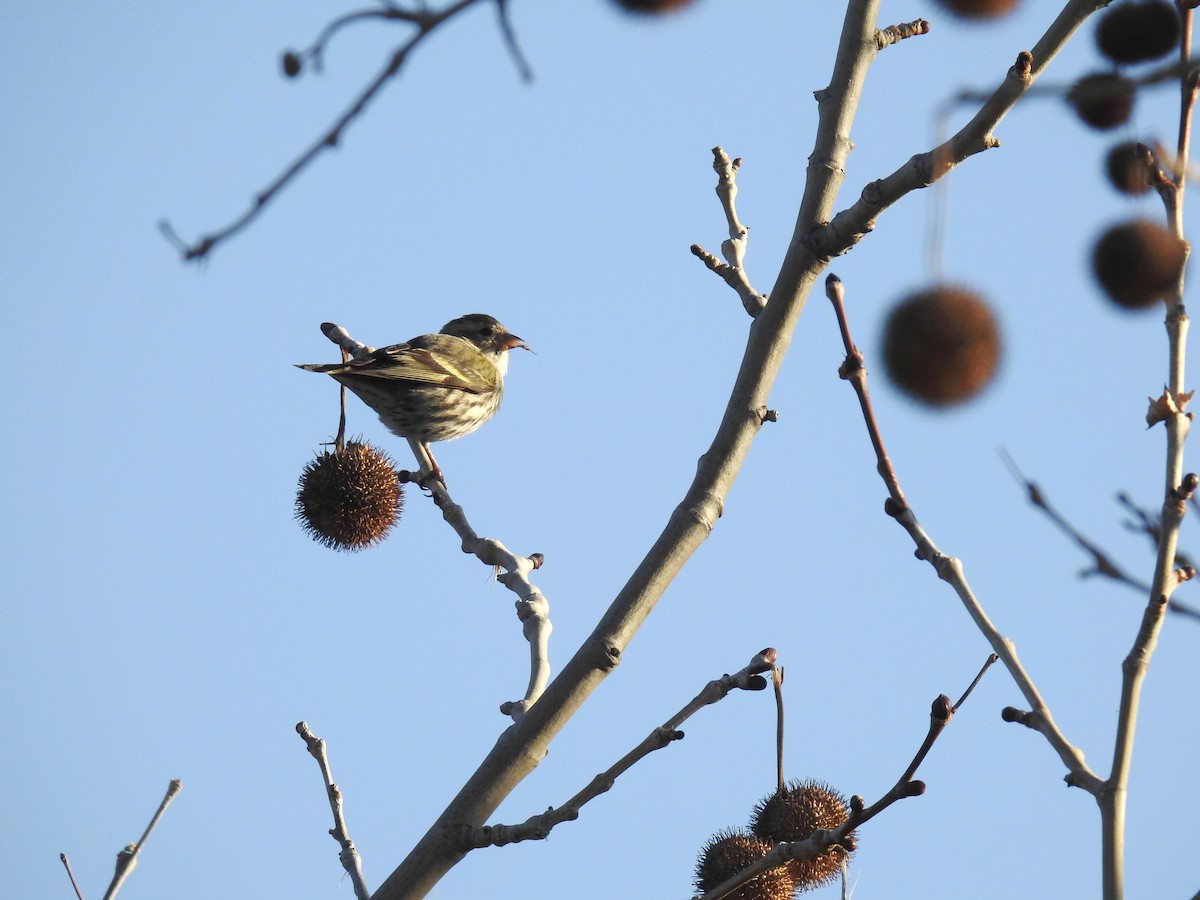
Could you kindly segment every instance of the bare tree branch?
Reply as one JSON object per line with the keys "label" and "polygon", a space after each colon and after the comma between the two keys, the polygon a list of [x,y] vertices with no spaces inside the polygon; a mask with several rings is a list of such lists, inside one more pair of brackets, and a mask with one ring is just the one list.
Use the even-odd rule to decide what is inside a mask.
{"label": "bare tree branch", "polygon": [[[325,132],[288,166],[266,187],[256,194],[251,205],[244,213],[222,228],[205,236],[190,244],[180,238],[168,220],[159,220],[159,230],[179,251],[186,262],[207,258],[218,245],[251,223],[273,199],[323,152],[337,146],[346,130],[366,109],[388,82],[397,75],[413,50],[439,26],[482,0],[458,0],[440,11],[421,9],[409,11],[390,5],[384,9],[361,11],[345,15],[328,25],[309,53],[318,69],[324,44],[338,30],[350,23],[366,19],[391,19],[414,25],[417,31],[395,51],[385,66]],[[294,65],[299,66],[300,55],[293,53]],[[507,38],[510,50],[516,49],[511,38]],[[501,25],[507,27],[507,20],[502,12]],[[285,68],[289,59],[285,55]]]}
{"label": "bare tree branch", "polygon": [[118,853],[115,873],[104,895],[104,900],[112,900],[118,893],[125,880],[137,865],[137,859],[145,843],[174,797],[180,792],[182,785],[181,781],[177,779],[171,781],[166,792],[155,813],[138,841],[125,847]]}
{"label": "bare tree branch", "polygon": [[357,900],[369,900],[370,892],[366,887],[361,858],[353,841],[350,837],[344,816],[342,794],[333,780],[328,760],[326,742],[312,733],[306,722],[302,721],[296,725],[296,731],[305,742],[308,751],[318,763],[325,786],[335,826],[328,832],[340,846],[339,859],[351,880]]}
{"label": "bare tree branch", "polygon": [[862,364],[862,355],[853,344],[844,309],[844,288],[836,275],[831,274],[826,281],[826,292],[836,311],[847,356],[839,371],[850,382],[859,398],[868,432],[877,457],[877,468],[890,494],[884,509],[904,527],[917,547],[917,557],[931,563],[940,578],[951,585],[978,628],[991,645],[995,654],[1000,658],[1033,710],[1021,721],[1042,734],[1056,751],[1068,770],[1067,783],[1084,789],[1098,797],[1103,784],[1085,763],[1082,751],[1070,744],[1058,727],[1032,679],[1018,660],[1015,645],[1000,633],[987,616],[966,580],[960,561],[941,552],[919,523],[912,509],[904,500],[894,471],[886,455],[867,389],[867,370]]}
{"label": "bare tree branch", "polygon": [[766,689],[766,682],[761,673],[774,670],[775,650],[767,647],[755,656],[746,667],[733,675],[724,675],[709,682],[697,696],[667,721],[654,729],[636,746],[611,767],[593,778],[588,785],[563,804],[515,825],[488,825],[469,830],[461,843],[473,849],[506,844],[531,839],[544,839],[557,824],[577,819],[581,809],[585,804],[611,789],[619,776],[649,754],[685,737],[679,726],[699,710],[723,699],[735,689],[754,691]]}
{"label": "bare tree branch", "polygon": [[[711,530],[721,512],[724,499],[756,433],[768,416],[767,398],[808,295],[832,253],[843,252],[861,236],[828,226],[852,144],[849,137],[866,73],[878,50],[876,42],[878,0],[849,0],[829,86],[817,92],[818,126],[792,239],[765,307],[751,324],[746,349],[720,427],[708,451],[701,458],[695,478],[661,534],[586,641],[524,717],[503,734],[491,752],[401,864],[377,890],[375,900],[422,897],[470,850],[458,841],[461,825],[480,825],[546,752],[549,742],[591,692],[617,665],[629,639],[649,614],[667,586]],[[995,96],[950,143],[954,163],[996,142],[985,138],[1088,14],[1103,3],[1071,0],[1031,54],[1024,54]],[[882,209],[922,183],[902,173],[891,182],[883,203],[850,212],[844,223],[872,221]],[[1091,777],[1077,751],[1060,739],[1063,755],[1076,754],[1081,778]],[[926,536],[918,545],[941,557]],[[995,651],[1015,663],[1013,650]],[[944,564],[938,570],[953,578]],[[934,178],[949,170],[944,164]]]}

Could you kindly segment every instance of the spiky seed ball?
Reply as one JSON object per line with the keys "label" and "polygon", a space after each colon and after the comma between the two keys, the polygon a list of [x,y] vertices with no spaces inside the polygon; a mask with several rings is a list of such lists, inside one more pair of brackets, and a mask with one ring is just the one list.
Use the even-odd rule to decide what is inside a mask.
{"label": "spiky seed ball", "polygon": [[[717,886],[763,857],[771,849],[771,845],[761,839],[737,830],[724,830],[712,836],[702,850],[697,862],[695,884],[698,891],[705,892]],[[786,865],[764,872],[727,896],[726,900],[790,900],[796,885]]]}
{"label": "spiky seed ball", "polygon": [[1180,22],[1176,5],[1166,0],[1147,0],[1147,2],[1131,2],[1111,7],[1100,17],[1096,32],[1096,44],[1101,53],[1117,64],[1136,63],[1156,59],[1171,53],[1179,44]]}
{"label": "spiky seed ball", "polygon": [[1136,141],[1125,141],[1112,146],[1105,157],[1105,170],[1110,183],[1120,192],[1134,196],[1143,194],[1149,190],[1148,169]]}
{"label": "spiky seed ball", "polygon": [[894,383],[913,398],[934,407],[945,407],[960,403],[978,394],[993,378],[1001,353],[1001,336],[989,306],[975,293],[956,287],[939,285],[909,295],[893,308],[884,326],[883,357],[887,372]]}
{"label": "spiky seed ball", "polygon": [[1110,299],[1119,306],[1128,309],[1140,309],[1151,307],[1175,288],[1186,256],[1184,243],[1161,226],[1148,220],[1138,219],[1111,227],[1103,233],[1094,246],[1092,263],[1095,276]]}
{"label": "spiky seed ball", "polygon": [[1109,130],[1127,122],[1131,116],[1135,98],[1136,86],[1132,81],[1118,74],[1105,72],[1085,76],[1076,81],[1065,97],[1084,123],[1097,130]]}
{"label": "spiky seed ball", "polygon": [[615,0],[616,4],[625,11],[636,14],[653,15],[660,15],[681,9],[691,4],[694,0]]}
{"label": "spiky seed ball", "polygon": [[356,552],[382,540],[399,518],[403,502],[403,491],[392,462],[387,455],[365,443],[350,441],[341,452],[326,450],[306,465],[300,478],[295,507],[296,518],[314,539],[330,548]]}
{"label": "spiky seed ball", "polygon": [[970,20],[984,20],[997,18],[1011,12],[1018,4],[1019,0],[937,0],[939,6],[958,17]]}
{"label": "spiky seed ball", "polygon": [[[782,790],[769,795],[756,806],[751,819],[751,832],[771,845],[782,841],[791,842],[805,839],[817,830],[830,830],[840,826],[848,819],[849,811],[845,798],[823,781],[808,780],[789,782]],[[803,890],[815,888],[833,879],[839,873],[844,850],[832,847],[816,858],[808,861],[792,861],[788,867],[798,887]]]}

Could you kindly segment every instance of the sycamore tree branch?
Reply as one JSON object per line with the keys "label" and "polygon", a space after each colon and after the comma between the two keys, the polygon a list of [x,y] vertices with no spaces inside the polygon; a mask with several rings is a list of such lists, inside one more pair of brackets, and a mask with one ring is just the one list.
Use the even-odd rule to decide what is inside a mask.
{"label": "sycamore tree branch", "polygon": [[1015,645],[996,628],[973,593],[959,560],[942,553],[921,525],[912,509],[905,500],[895,472],[887,455],[870,399],[863,355],[853,343],[845,311],[843,284],[836,275],[831,274],[826,281],[826,292],[834,307],[847,357],[839,369],[839,376],[849,382],[858,397],[868,432],[877,457],[877,469],[889,492],[884,509],[908,532],[916,547],[917,557],[931,564],[939,577],[953,588],[977,627],[1005,666],[1032,709],[1025,714],[1010,708],[1003,714],[1008,721],[1018,721],[1040,732],[1057,752],[1068,771],[1066,780],[1069,785],[1081,787],[1098,798],[1103,784],[1085,763],[1083,752],[1072,745],[1058,727],[1032,679],[1018,659]]}
{"label": "sycamore tree branch", "polygon": [[[694,480],[658,538],[588,638],[529,711],[503,733],[485,759],[406,858],[376,891],[375,900],[423,897],[471,849],[461,843],[462,826],[478,827],[544,756],[551,741],[600,682],[617,666],[628,642],[685,563],[707,537],[721,513],[724,500],[756,434],[768,417],[767,401],[800,314],[813,287],[831,257],[848,249],[858,238],[839,238],[829,224],[851,147],[850,133],[866,74],[879,51],[878,0],[849,0],[829,85],[817,93],[818,125],[793,234],[765,308],[751,321],[746,347],[719,429],[707,452],[700,458]],[[1090,12],[1103,3],[1072,0],[1036,46],[1031,60],[1024,53],[1015,70],[965,130],[961,159],[996,143],[976,140],[972,135],[989,133]],[[888,203],[871,207],[870,220],[902,195],[922,185],[917,179],[892,184]],[[932,177],[939,177],[949,169],[943,165]]]}
{"label": "sycamore tree branch", "polygon": [[[1111,555],[1088,538],[1052,506],[1040,486],[1023,475],[1010,455],[1002,451],[1002,458],[1015,479],[1021,483],[1032,506],[1040,511],[1060,530],[1093,559],[1093,566],[1078,573],[1081,578],[1100,576],[1126,586],[1143,595],[1148,595],[1152,589],[1149,584],[1129,574],[1114,561]],[[1162,532],[1160,523],[1134,504],[1125,494],[1118,494],[1118,501],[1138,519],[1135,523],[1127,523],[1131,529],[1150,537],[1157,552]],[[1176,562],[1181,580],[1189,580],[1195,576],[1197,570],[1189,558],[1177,551]],[[1171,598],[1167,605],[1167,611],[1200,619],[1200,611]],[[1182,486],[1189,495],[1197,487],[1185,478]]]}
{"label": "sycamore tree branch", "polygon": [[[127,877],[136,867],[139,855],[146,842],[175,796],[181,791],[182,782],[174,778],[169,784],[164,796],[141,837],[136,843],[128,845],[118,852],[114,875],[104,895],[104,900],[114,900]],[[74,885],[74,878],[68,866],[68,872]],[[74,886],[78,894],[78,885]]]}
{"label": "sycamore tree branch", "polygon": [[652,730],[641,742],[605,771],[595,776],[585,787],[564,803],[516,825],[497,824],[468,829],[463,841],[472,848],[495,846],[531,839],[545,839],[557,824],[577,819],[583,806],[611,789],[619,776],[653,752],[666,747],[685,736],[679,727],[696,712],[723,699],[734,690],[759,691],[766,688],[766,680],[761,673],[774,670],[776,650],[767,648],[755,655],[747,666],[732,675],[727,674],[712,680],[686,705],[667,721]]}
{"label": "sycamore tree branch", "polygon": [[868,66],[877,52],[875,23],[879,0],[850,0],[831,82],[820,103],[818,134],[805,193],[792,242],[765,310],[751,323],[746,350],[718,431],[708,451],[700,459],[694,480],[658,538],[588,638],[525,716],[503,733],[487,757],[412,851],[376,892],[375,900],[422,897],[468,852],[458,837],[461,824],[480,826],[506,796],[543,758],[550,742],[589,695],[619,662],[625,647],[686,561],[707,537],[722,510],[727,493],[765,417],[766,402],[803,304],[824,263],[808,250],[804,238],[818,223],[827,220],[842,179],[850,144],[848,136]]}
{"label": "sycamore tree branch", "polygon": [[[1111,771],[1100,800],[1103,850],[1103,895],[1106,900],[1119,900],[1123,895],[1123,845],[1127,792],[1141,692],[1171,595],[1186,576],[1176,566],[1176,547],[1188,501],[1198,486],[1195,474],[1184,475],[1183,454],[1192,416],[1183,409],[1187,401],[1168,402],[1162,417],[1166,431],[1164,495],[1155,568],[1140,628],[1122,665],[1122,682]],[[1181,107],[1175,179],[1157,186],[1164,204],[1168,230],[1188,248],[1184,240],[1182,212],[1190,141],[1191,119],[1200,83],[1194,71],[1181,76]],[[1165,322],[1168,338],[1168,373],[1165,400],[1187,397],[1185,377],[1186,345],[1189,321],[1183,301],[1185,267],[1181,265],[1174,293],[1168,299]],[[1182,64],[1190,59],[1193,12],[1189,5],[1180,4],[1181,23],[1180,58]]]}
{"label": "sycamore tree branch", "polygon": [[1107,5],[1108,0],[1070,0],[1031,51],[1022,51],[1001,84],[986,99],[973,118],[951,138],[934,149],[915,155],[892,174],[867,184],[857,202],[837,214],[830,224],[812,237],[816,252],[831,256],[842,253],[872,230],[881,213],[911,191],[929,186],[971,155],[1000,146],[992,131],[1018,100],[1022,99],[1039,76],[1089,15]]}
{"label": "sycamore tree branch", "polygon": [[308,751],[318,763],[335,825],[328,832],[340,846],[339,859],[351,881],[356,900],[368,900],[370,893],[366,886],[361,859],[354,842],[350,836],[343,809],[343,796],[333,779],[328,759],[326,741],[313,734],[306,722],[301,721],[294,728],[305,743]]}
{"label": "sycamore tree branch", "polygon": [[[168,220],[159,220],[159,231],[175,246],[185,261],[206,259],[218,245],[250,224],[278,194],[325,151],[338,146],[345,131],[361,115],[382,90],[399,72],[413,50],[441,25],[482,0],[458,0],[441,10],[431,11],[420,6],[410,12],[390,5],[382,9],[349,13],[334,20],[305,54],[313,59],[315,67],[319,69],[325,44],[337,31],[351,23],[368,19],[390,19],[414,26],[415,30],[408,40],[395,49],[386,64],[330,126],[269,184],[255,195],[251,204],[242,214],[225,226],[189,244],[178,236]],[[529,71],[516,48],[504,3],[498,1],[501,31],[523,74]],[[301,54],[289,53],[284,56],[285,72],[289,75],[298,74],[301,64]]]}

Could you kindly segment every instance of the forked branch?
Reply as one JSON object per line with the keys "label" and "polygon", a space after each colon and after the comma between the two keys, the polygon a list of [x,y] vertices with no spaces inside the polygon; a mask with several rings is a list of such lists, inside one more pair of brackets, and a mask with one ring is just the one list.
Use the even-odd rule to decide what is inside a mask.
{"label": "forked branch", "polygon": [[734,690],[760,691],[768,684],[762,674],[773,669],[776,652],[773,648],[766,648],[755,656],[746,667],[732,675],[727,674],[709,682],[697,696],[671,718],[651,731],[640,743],[608,769],[594,777],[585,788],[561,805],[516,825],[489,825],[467,830],[462,840],[467,849],[495,846],[531,839],[544,839],[556,825],[566,821],[574,821],[585,804],[611,789],[619,776],[654,751],[664,748],[685,736],[678,728],[697,711],[721,700]]}
{"label": "forked branch", "polygon": [[[175,246],[185,261],[206,259],[218,245],[250,224],[276,196],[324,152],[338,146],[345,132],[399,72],[417,46],[440,26],[482,0],[459,0],[438,11],[428,10],[422,2],[409,11],[389,3],[382,8],[346,14],[330,23],[310,48],[298,53],[290,52],[284,56],[285,73],[297,75],[305,58],[310,59],[319,70],[326,43],[346,25],[365,20],[390,20],[413,26],[413,35],[393,51],[387,63],[327,129],[271,182],[256,194],[251,204],[242,214],[225,226],[190,243],[180,238],[168,220],[159,221],[160,232]],[[496,0],[500,19],[501,32],[523,75],[528,77],[528,67],[517,49],[504,0]]]}

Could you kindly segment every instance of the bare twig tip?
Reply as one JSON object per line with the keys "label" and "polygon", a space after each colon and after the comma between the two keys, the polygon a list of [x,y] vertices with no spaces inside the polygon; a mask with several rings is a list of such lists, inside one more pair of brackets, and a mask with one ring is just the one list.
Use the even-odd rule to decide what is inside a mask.
{"label": "bare twig tip", "polygon": [[936,723],[943,724],[947,723],[951,718],[954,712],[950,698],[943,694],[934,700],[931,707],[931,720]]}

